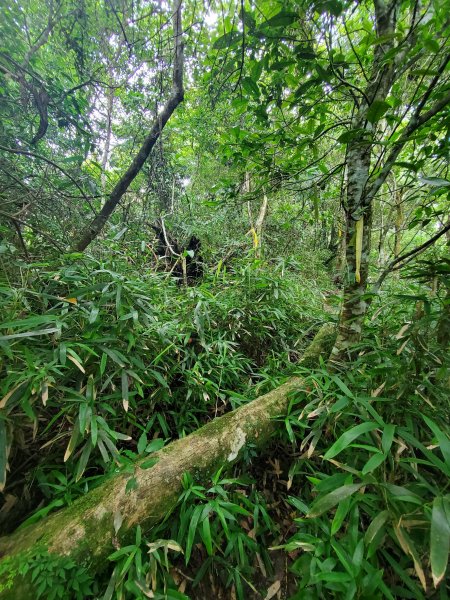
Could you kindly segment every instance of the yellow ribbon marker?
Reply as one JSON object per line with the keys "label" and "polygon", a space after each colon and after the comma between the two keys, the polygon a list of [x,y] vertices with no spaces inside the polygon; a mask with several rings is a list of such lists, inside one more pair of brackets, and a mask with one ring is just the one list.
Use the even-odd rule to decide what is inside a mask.
{"label": "yellow ribbon marker", "polygon": [[256,249],[258,248],[259,243],[258,236],[255,229],[252,227],[247,233],[247,235],[250,234],[252,235],[253,241],[253,248]]}

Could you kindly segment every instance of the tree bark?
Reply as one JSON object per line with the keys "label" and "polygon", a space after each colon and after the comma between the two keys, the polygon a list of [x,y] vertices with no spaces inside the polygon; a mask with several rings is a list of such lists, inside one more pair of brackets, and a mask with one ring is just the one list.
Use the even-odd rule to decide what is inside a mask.
{"label": "tree bark", "polygon": [[110,153],[110,149],[112,133],[112,125],[114,102],[114,88],[111,84],[107,91],[106,124],[106,131],[105,144],[101,161],[102,172],[101,173],[101,180],[102,192],[105,193],[106,185],[106,169],[108,164]]}
{"label": "tree bark", "polygon": [[260,209],[259,214],[254,227],[256,234],[256,243],[255,254],[256,258],[261,258],[262,234],[263,227],[267,212],[268,204],[268,199],[266,194],[264,190],[263,195],[263,200]]}
{"label": "tree bark", "polygon": [[[362,327],[367,307],[364,296],[366,292],[371,242],[372,218],[372,200],[367,193],[373,147],[371,142],[377,127],[367,120],[368,111],[373,102],[383,100],[387,95],[394,79],[394,68],[392,63],[383,64],[384,54],[392,48],[393,42],[389,41],[385,44],[380,44],[375,50],[373,68],[360,105],[352,121],[352,128],[361,132],[347,147],[346,163],[347,169],[347,188],[345,208],[346,218],[346,267],[344,286],[343,302],[339,319],[338,334],[331,356],[331,361],[337,365],[346,362],[351,355],[354,345],[358,343],[361,337]],[[389,39],[395,28],[395,3],[388,9],[382,0],[374,0],[376,32],[378,37],[385,36]]]}
{"label": "tree bark", "polygon": [[[17,566],[43,548],[56,557],[68,557],[85,566],[93,573],[101,571],[107,563],[107,556],[115,550],[118,544],[125,545],[134,534],[134,529],[138,524],[145,530],[164,518],[175,505],[182,489],[181,477],[186,472],[190,472],[198,482],[205,482],[221,465],[233,463],[240,457],[245,446],[251,444],[259,448],[265,444],[277,427],[273,418],[286,412],[293,392],[302,388],[302,379],[294,377],[281,386],[232,412],[215,419],[187,437],[177,440],[152,455],[160,460],[152,467],[144,470],[142,458],[135,463],[134,474],[119,473],[79,499],[70,506],[0,540],[0,598],[35,600],[36,591],[31,580],[17,574]],[[328,353],[334,340],[334,326],[328,324],[321,329],[302,359],[306,366],[318,364],[318,356]],[[135,478],[137,486],[132,492],[126,493],[126,485],[131,476]],[[114,524],[117,514],[123,521],[116,536]]]}
{"label": "tree bark", "polygon": [[402,193],[401,189],[395,191],[395,209],[396,213],[395,224],[394,252],[394,259],[397,259],[400,255],[401,250],[402,232],[403,227],[404,223],[403,200]]}
{"label": "tree bark", "polygon": [[173,86],[172,93],[160,113],[156,117],[150,132],[144,141],[139,151],[126,171],[116,185],[99,213],[82,233],[75,245],[75,250],[83,251],[98,235],[135,178],[140,171],[169,119],[177,107],[184,100],[183,79],[183,57],[182,26],[181,8],[182,0],[177,0],[176,7],[173,18],[175,49],[173,73]]}
{"label": "tree bark", "polygon": [[[395,141],[375,179],[370,182],[370,171],[373,146],[377,127],[367,120],[368,111],[374,102],[384,100],[397,77],[403,73],[401,63],[403,53],[399,53],[395,61],[385,60],[386,54],[393,50],[396,30],[398,1],[387,4],[382,0],[373,0],[375,9],[375,24],[377,36],[387,41],[375,47],[373,65],[366,91],[359,90],[362,96],[356,103],[355,115],[352,121],[352,129],[360,133],[347,145],[346,165],[347,169],[346,218],[347,227],[346,276],[342,309],[340,315],[337,339],[330,358],[331,363],[338,367],[346,363],[353,354],[355,345],[360,341],[365,315],[369,304],[366,293],[371,237],[372,205],[376,195],[391,172],[394,164],[403,148],[411,139],[412,134],[440,112],[450,103],[450,92],[445,93],[425,113],[423,110],[433,91],[442,77],[450,60],[450,54],[445,55],[431,82],[419,102],[407,125]],[[415,36],[410,36],[409,41],[404,46],[406,52],[413,42]],[[362,232],[358,250],[356,249],[357,231]],[[412,22],[418,16],[413,13]],[[364,226],[360,227],[362,218]]]}

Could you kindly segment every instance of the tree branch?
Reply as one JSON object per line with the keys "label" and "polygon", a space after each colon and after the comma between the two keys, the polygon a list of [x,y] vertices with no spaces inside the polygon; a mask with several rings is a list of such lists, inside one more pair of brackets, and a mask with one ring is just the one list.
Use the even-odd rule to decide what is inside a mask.
{"label": "tree branch", "polygon": [[[368,190],[367,195],[367,203],[371,202],[386,179],[403,147],[409,141],[412,134],[423,125],[437,114],[450,103],[450,92],[448,92],[425,113],[421,117],[417,109],[409,123],[405,128],[403,133],[397,141],[393,142],[394,147],[391,151],[380,173]],[[422,101],[418,108],[422,108]]]}
{"label": "tree branch", "polygon": [[51,236],[47,234],[28,222],[21,219],[14,215],[12,215],[0,209],[0,215],[12,221],[16,227],[16,223],[19,223],[30,228],[37,233],[42,236],[61,252],[65,252],[64,248],[55,241]]}
{"label": "tree branch", "polygon": [[132,182],[136,178],[158,139],[164,127],[177,107],[184,100],[183,77],[183,69],[184,57],[182,37],[182,19],[181,10],[182,0],[177,0],[173,21],[175,52],[173,70],[173,86],[172,93],[160,113],[156,117],[149,133],[131,164],[115,186],[100,212],[90,224],[85,228],[75,246],[76,250],[83,251],[99,234]]}
{"label": "tree branch", "polygon": [[450,222],[445,226],[436,234],[431,238],[419,246],[393,260],[382,273],[376,282],[373,287],[373,293],[377,293],[387,276],[390,272],[398,270],[402,268],[417,256],[432,246],[435,242],[449,231],[450,231]]}
{"label": "tree branch", "polygon": [[41,155],[28,151],[16,149],[5,147],[0,145],[0,150],[10,153],[32,157],[43,161],[52,166],[58,170],[62,173],[75,185],[82,195],[95,215],[96,212],[92,205],[89,197],[85,193],[81,187],[75,179],[66,171],[56,163],[49,159]]}

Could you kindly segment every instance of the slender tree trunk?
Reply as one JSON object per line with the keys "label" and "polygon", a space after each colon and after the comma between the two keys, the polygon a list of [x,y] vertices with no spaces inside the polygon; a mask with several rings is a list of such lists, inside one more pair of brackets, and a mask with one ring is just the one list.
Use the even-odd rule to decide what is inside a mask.
{"label": "slender tree trunk", "polygon": [[344,279],[344,275],[346,255],[346,232],[344,224],[339,224],[338,231],[338,244],[336,254],[335,268],[335,272],[333,280],[336,284],[342,284]]}
{"label": "slender tree trunk", "polygon": [[101,164],[102,169],[101,178],[102,192],[105,193],[106,185],[106,169],[108,164],[110,152],[111,139],[112,133],[112,123],[114,103],[114,89],[111,85],[107,92],[107,113],[105,144],[102,157]]}
{"label": "slender tree trunk", "polygon": [[[447,284],[446,289],[446,293],[443,302],[442,312],[438,321],[437,326],[437,340],[440,345],[443,349],[448,349],[450,346],[450,284]],[[450,243],[450,231],[447,231],[446,236],[448,245]]]}
{"label": "slender tree trunk", "polygon": [[176,7],[173,18],[175,49],[173,72],[173,85],[172,94],[164,106],[160,114],[156,117],[150,132],[144,141],[138,153],[127,170],[115,186],[106,202],[99,213],[83,232],[75,245],[75,250],[82,251],[96,238],[115,209],[132,182],[138,174],[148,157],[166,124],[177,107],[184,100],[183,79],[183,53],[181,7],[182,0],[177,0]]}
{"label": "slender tree trunk", "polygon": [[[372,72],[360,106],[356,111],[352,123],[352,129],[361,133],[348,144],[346,158],[347,180],[346,207],[346,267],[343,302],[339,320],[337,340],[331,355],[331,361],[337,365],[345,362],[350,358],[354,346],[360,341],[363,323],[367,308],[365,297],[368,275],[372,227],[372,197],[367,193],[373,148],[370,140],[375,133],[376,128],[367,118],[368,110],[373,103],[386,97],[394,77],[394,69],[392,64],[383,64],[384,55],[392,46],[392,41],[376,46]],[[390,36],[394,32],[395,14],[395,2],[388,8],[382,0],[374,0],[376,29],[378,36]]]}
{"label": "slender tree trunk", "polygon": [[345,271],[345,282],[342,307],[339,318],[337,339],[331,357],[332,362],[346,362],[350,356],[355,345],[361,340],[362,325],[367,309],[367,304],[365,296],[368,277],[372,221],[371,206],[368,206],[362,219],[362,234],[360,260],[357,260],[357,226],[361,227],[361,222],[354,221],[351,217],[347,219],[346,248],[345,258],[347,267]]}
{"label": "slender tree trunk", "polygon": [[400,256],[401,248],[402,234],[402,230],[404,223],[403,201],[402,194],[401,190],[397,190],[395,196],[395,209],[396,213],[395,224],[394,252],[394,259],[398,258]]}
{"label": "slender tree trunk", "polygon": [[267,214],[268,204],[268,199],[266,194],[264,190],[263,198],[258,217],[255,223],[254,227],[256,234],[256,243],[255,254],[257,258],[261,258],[262,236],[262,232],[265,219]]}
{"label": "slender tree trunk", "polygon": [[[159,461],[150,468],[144,468],[145,458],[135,462],[134,473],[119,473],[62,510],[7,537],[0,538],[0,599],[35,600],[36,590],[31,578],[20,576],[17,568],[39,550],[46,549],[54,559],[61,557],[72,558],[78,565],[87,565],[92,574],[104,570],[108,557],[118,546],[127,544],[134,534],[135,527],[139,525],[145,530],[168,515],[175,505],[182,490],[181,476],[188,471],[200,482],[205,482],[221,466],[231,464],[240,458],[246,445],[261,448],[278,427],[274,417],[285,414],[290,404],[292,393],[302,388],[302,379],[294,377],[281,386],[234,411],[215,419],[187,437],[177,440],[153,455]],[[334,340],[334,327],[328,324],[322,327],[301,361],[307,366],[319,364],[319,356],[328,353]],[[137,486],[127,494],[126,485],[132,476]],[[118,521],[122,524],[117,532],[115,525]]]}

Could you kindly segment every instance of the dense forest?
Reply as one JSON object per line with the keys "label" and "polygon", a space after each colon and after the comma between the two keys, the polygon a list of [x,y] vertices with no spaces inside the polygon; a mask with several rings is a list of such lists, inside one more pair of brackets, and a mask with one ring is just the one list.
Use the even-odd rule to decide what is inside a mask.
{"label": "dense forest", "polygon": [[222,599],[361,600],[450,599],[448,564],[450,544],[450,208],[450,0],[0,0],[0,598],[66,600]]}

